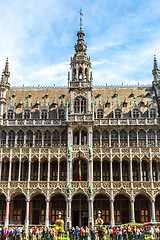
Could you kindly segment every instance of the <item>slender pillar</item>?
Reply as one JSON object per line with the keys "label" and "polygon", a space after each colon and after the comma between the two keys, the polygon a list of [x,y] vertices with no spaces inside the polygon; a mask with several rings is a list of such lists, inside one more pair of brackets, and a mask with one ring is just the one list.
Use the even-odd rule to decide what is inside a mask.
{"label": "slender pillar", "polygon": [[31,177],[31,148],[29,151],[29,160],[28,173],[28,184],[29,184]]}
{"label": "slender pillar", "polygon": [[152,214],[151,218],[152,216],[152,221],[155,222],[156,221],[155,212],[155,202],[153,198],[151,204],[152,210]]}
{"label": "slender pillar", "polygon": [[155,147],[157,147],[157,132],[155,130]]}
{"label": "slender pillar", "polygon": [[71,199],[70,195],[68,195],[66,203],[66,223],[67,221],[66,226],[66,230],[67,230],[72,226],[71,213]]}
{"label": "slender pillar", "polygon": [[26,147],[26,145],[27,135],[25,131],[24,134],[24,139],[23,146]]}
{"label": "slender pillar", "polygon": [[89,227],[93,227],[94,226],[94,222],[93,209],[93,197],[91,194],[89,197],[88,208],[89,212],[88,217],[89,215],[88,221],[88,225]]}
{"label": "slender pillar", "polygon": [[30,212],[29,214],[30,209],[29,205],[30,207],[30,201],[28,198],[26,201],[26,214],[25,223],[25,227],[27,227],[28,229],[29,223],[29,218]]}
{"label": "slender pillar", "polygon": [[42,147],[44,147],[44,133],[42,133]]}
{"label": "slender pillar", "polygon": [[41,164],[40,159],[39,157],[38,164],[38,182],[42,179],[40,178],[41,176]]}
{"label": "slender pillar", "polygon": [[33,137],[33,147],[35,147],[35,137],[36,137],[34,132]]}
{"label": "slender pillar", "polygon": [[12,169],[12,153],[11,155],[12,150],[11,148],[10,152],[10,156],[9,165],[9,176],[8,181],[11,181],[11,177]]}
{"label": "slender pillar", "polygon": [[111,132],[109,132],[109,147],[111,147]]}
{"label": "slender pillar", "polygon": [[123,181],[122,176],[122,158],[120,158],[120,181],[122,182]]}
{"label": "slender pillar", "polygon": [[18,135],[16,131],[15,136],[15,147],[17,147],[17,145]]}
{"label": "slender pillar", "polygon": [[133,177],[132,166],[132,156],[130,159],[130,181],[132,182],[133,181]]}
{"label": "slender pillar", "polygon": [[142,183],[142,160],[140,158],[140,180]]}
{"label": "slender pillar", "polygon": [[110,200],[110,210],[111,222],[110,223],[112,228],[115,224],[114,215],[114,201],[112,197]]}
{"label": "slender pillar", "polygon": [[8,139],[9,141],[8,131],[6,134],[6,147],[8,147]]}
{"label": "slender pillar", "polygon": [[103,180],[103,169],[102,168],[103,164],[102,159],[102,155],[101,157],[100,165],[101,177],[101,183]]}
{"label": "slender pillar", "polygon": [[5,223],[5,227],[8,228],[9,220],[9,210],[10,204],[10,200],[11,199],[7,198],[6,203],[6,212]]}
{"label": "slender pillar", "polygon": [[118,147],[120,147],[120,132],[118,130]]}
{"label": "slender pillar", "polygon": [[134,224],[135,220],[135,216],[134,203],[134,199],[131,199],[131,222],[133,222]]}
{"label": "slender pillar", "polygon": [[18,180],[20,183],[21,175],[21,166],[22,168],[21,156],[19,162],[19,167]]}
{"label": "slender pillar", "polygon": [[110,179],[112,183],[113,180],[113,161],[111,156],[110,161]]}
{"label": "slender pillar", "polygon": [[1,157],[0,166],[0,181],[2,181],[1,177],[2,167],[2,159]]}
{"label": "slender pillar", "polygon": [[59,182],[60,176],[60,162],[58,157],[58,171],[57,182]]}
{"label": "slender pillar", "polygon": [[128,148],[130,144],[129,143],[129,132],[127,132],[127,146]]}
{"label": "slender pillar", "polygon": [[47,199],[46,204],[46,216],[45,223],[46,227],[49,227],[49,199]]}

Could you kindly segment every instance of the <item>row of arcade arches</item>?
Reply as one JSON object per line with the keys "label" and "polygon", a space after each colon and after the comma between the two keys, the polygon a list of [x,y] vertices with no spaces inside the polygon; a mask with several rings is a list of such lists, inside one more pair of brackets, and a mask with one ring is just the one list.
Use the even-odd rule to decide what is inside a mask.
{"label": "row of arcade arches", "polygon": [[[84,226],[88,225],[88,200],[86,195],[82,194],[77,194],[73,196],[71,206],[71,210],[72,226]],[[47,207],[45,196],[42,194],[37,194],[32,197],[30,201],[29,214],[29,225],[40,225],[45,224],[46,214],[46,205]],[[9,215],[9,224],[21,225],[25,224],[26,212],[26,199],[24,194],[20,194],[12,197],[10,202]],[[131,204],[130,199],[127,195],[121,194],[115,195],[114,204],[114,216],[115,224],[119,224],[126,223],[131,221]],[[135,198],[134,206],[135,216],[135,222],[146,222],[151,220],[152,216],[151,202],[147,195],[139,194]],[[66,220],[66,203],[65,196],[61,194],[56,194],[51,197],[48,210],[49,214],[49,224],[53,225],[58,216],[60,210],[64,221]],[[111,220],[110,203],[110,199],[108,195],[104,194],[97,194],[94,199],[93,205],[94,213],[94,220],[97,218],[99,209],[101,212],[101,216],[104,221],[104,224],[109,225]],[[6,199],[5,195],[1,194],[0,197],[0,223],[4,225],[6,214]],[[160,221],[160,194],[156,196],[155,202],[156,216],[156,221]]]}

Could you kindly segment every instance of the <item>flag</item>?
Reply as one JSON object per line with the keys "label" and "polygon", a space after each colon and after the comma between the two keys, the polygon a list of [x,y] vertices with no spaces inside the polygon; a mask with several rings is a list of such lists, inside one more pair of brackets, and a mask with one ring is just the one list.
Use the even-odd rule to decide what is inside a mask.
{"label": "flag", "polygon": [[81,181],[81,159],[79,159],[79,181]]}

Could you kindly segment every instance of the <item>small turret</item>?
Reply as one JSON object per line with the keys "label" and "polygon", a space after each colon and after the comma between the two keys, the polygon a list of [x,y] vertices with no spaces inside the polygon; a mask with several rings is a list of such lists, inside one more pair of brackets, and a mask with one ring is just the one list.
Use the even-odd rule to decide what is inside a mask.
{"label": "small turret", "polygon": [[7,57],[5,65],[5,69],[3,71],[1,76],[0,89],[0,118],[3,118],[3,112],[4,106],[6,103],[6,93],[10,86],[9,82],[8,81],[8,80],[10,76],[9,67],[8,59]]}
{"label": "small turret", "polygon": [[154,77],[154,81],[155,83],[159,82],[160,78],[159,80],[160,72],[160,71],[158,67],[157,62],[156,55],[154,55],[154,64],[153,68],[152,73]]}

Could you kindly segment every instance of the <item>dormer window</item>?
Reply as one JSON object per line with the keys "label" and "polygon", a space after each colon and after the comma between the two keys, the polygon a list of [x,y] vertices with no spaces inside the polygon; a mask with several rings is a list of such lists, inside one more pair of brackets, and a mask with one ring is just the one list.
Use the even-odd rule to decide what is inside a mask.
{"label": "dormer window", "polygon": [[135,109],[133,111],[133,118],[139,118],[139,110]]}
{"label": "dormer window", "polygon": [[13,110],[9,110],[7,113],[7,119],[13,119],[14,118],[14,114]]}
{"label": "dormer window", "polygon": [[101,119],[102,117],[103,119],[103,110],[99,109],[98,111],[97,109],[97,118]]}
{"label": "dormer window", "polygon": [[41,119],[47,119],[47,110],[42,110],[41,115]]}
{"label": "dormer window", "polygon": [[115,110],[115,118],[121,118],[121,111],[119,110]]}
{"label": "dormer window", "polygon": [[64,109],[60,109],[59,112],[59,119],[65,119],[65,113]]}
{"label": "dormer window", "polygon": [[25,110],[24,113],[24,119],[30,119],[30,111],[29,110]]}

